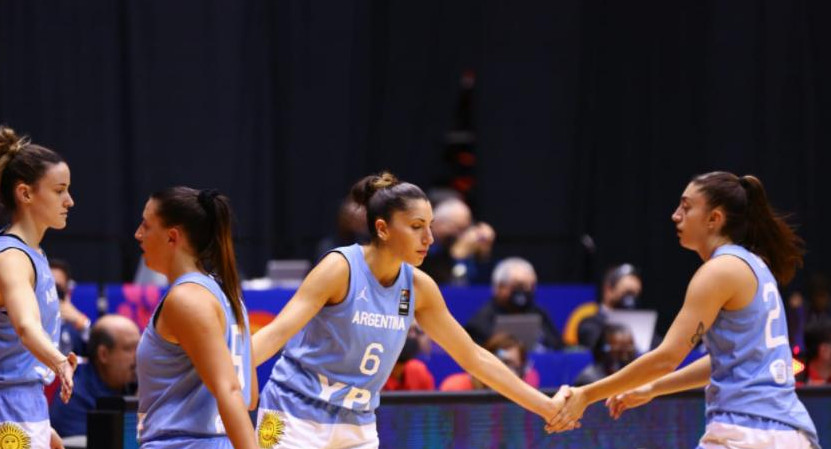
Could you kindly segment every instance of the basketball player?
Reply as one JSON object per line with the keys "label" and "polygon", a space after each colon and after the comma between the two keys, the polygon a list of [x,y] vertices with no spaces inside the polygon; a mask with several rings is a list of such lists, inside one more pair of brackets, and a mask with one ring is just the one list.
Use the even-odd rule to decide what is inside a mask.
{"label": "basketball player", "polygon": [[[819,447],[815,427],[804,406],[797,398],[786,322],[778,285],[789,283],[802,259],[802,241],[786,223],[772,211],[760,180],[753,176],[738,177],[730,173],[714,172],[695,177],[686,188],[673,216],[681,246],[696,252],[704,262],[690,282],[684,303],[662,344],[613,375],[590,385],[573,389],[570,401],[548,430],[554,430],[581,416],[587,405],[607,397],[612,416],[617,417],[626,409],[645,403],[654,396],[706,386],[706,430],[698,446],[703,449],[750,448],[754,449],[771,448],[807,449]],[[702,338],[710,354],[677,372],[672,372]],[[619,394],[647,383],[636,391]]]}
{"label": "basketball player", "polygon": [[283,347],[282,352],[262,393],[258,417],[258,442],[262,448],[378,448],[374,411],[379,403],[379,393],[400,353],[412,321],[416,319],[426,333],[441,346],[466,370],[497,391],[547,420],[556,413],[563,401],[562,394],[550,399],[523,382],[495,356],[475,344],[449,312],[435,282],[415,267],[421,264],[433,239],[430,229],[433,212],[423,190],[386,172],[360,180],[352,189],[354,200],[365,208],[372,243],[337,248],[327,254],[309,274],[291,300],[274,320],[253,336],[255,363],[261,364]]}
{"label": "basketball player", "polygon": [[11,217],[11,224],[0,231],[0,341],[0,441],[4,447],[44,449],[63,447],[57,433],[51,429],[43,386],[52,383],[56,374],[61,382],[61,400],[68,402],[73,386],[72,379],[77,360],[75,354],[64,355],[57,349],[60,325],[59,303],[54,280],[45,254],[39,246],[47,229],[63,229],[66,225],[68,210],[75,204],[69,193],[70,168],[57,153],[18,137],[11,128],[0,126],[0,201]]}
{"label": "basketball player", "polygon": [[231,209],[227,198],[211,190],[200,191],[185,187],[173,187],[151,195],[143,211],[142,222],[134,235],[141,245],[147,267],[168,277],[171,287],[156,309],[140,341],[137,351],[137,370],[139,389],[139,441],[142,449],[173,448],[182,449],[257,448],[254,431],[247,409],[257,403],[257,379],[252,366],[248,319],[242,300],[231,233]]}

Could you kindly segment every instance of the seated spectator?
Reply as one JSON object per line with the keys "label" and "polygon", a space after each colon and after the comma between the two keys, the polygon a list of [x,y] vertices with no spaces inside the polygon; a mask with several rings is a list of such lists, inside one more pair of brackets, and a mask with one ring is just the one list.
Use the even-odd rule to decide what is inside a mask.
{"label": "seated spectator", "polygon": [[[587,317],[578,324],[578,343],[585,348],[594,348],[602,335],[603,329],[607,322],[607,313],[612,310],[619,309],[635,309],[642,290],[642,281],[635,267],[627,263],[609,269],[604,277],[601,289],[601,295],[598,313],[592,316]],[[656,336],[653,340],[653,348],[660,342],[660,337]]]}
{"label": "seated spectator", "polygon": [[70,267],[65,261],[58,259],[50,259],[49,264],[55,283],[56,292],[60,302],[61,325],[59,343],[59,349],[65,356],[72,352],[80,355],[86,353],[86,344],[89,338],[90,319],[73,305],[71,300],[74,283],[71,277]]}
{"label": "seated spectator", "polygon": [[[541,340],[538,345],[550,349],[561,349],[563,345],[561,334],[551,321],[546,312],[535,304],[534,300],[537,278],[534,268],[527,260],[517,257],[512,257],[502,261],[497,265],[492,274],[492,288],[493,296],[490,302],[485,305],[470,319],[465,328],[477,344],[483,345],[493,334],[497,315],[524,314],[535,314],[541,316],[542,326],[542,333]],[[529,348],[534,351],[538,348]]]}
{"label": "seated spectator", "polygon": [[495,238],[495,233],[492,227],[486,223],[473,223],[470,209],[461,199],[449,198],[434,206],[434,222],[431,227],[435,241],[430,247],[428,254],[420,268],[432,277],[438,284],[454,283],[463,284],[485,283],[489,273],[491,252]]}
{"label": "seated spectator", "polygon": [[822,320],[810,325],[806,330],[805,339],[807,360],[805,370],[799,374],[797,381],[798,385],[824,385],[831,384],[831,322]]}
{"label": "seated spectator", "polygon": [[574,383],[577,386],[587,385],[617,372],[636,358],[636,354],[633,334],[628,327],[616,324],[608,324],[603,328],[602,336],[592,349],[593,363],[582,370],[578,375]]}
{"label": "seated spectator", "polygon": [[116,396],[134,393],[136,357],[136,349],[140,338],[139,329],[130,319],[119,315],[106,315],[98,320],[91,329],[87,355],[89,362],[79,365],[74,377],[74,390],[69,402],[65,404],[58,400],[52,401],[50,408],[50,418],[52,426],[62,437],[87,434],[87,411],[95,408],[96,400],[101,397]]}
{"label": "seated spectator", "polygon": [[[538,388],[540,383],[539,373],[528,365],[526,348],[521,342],[509,334],[505,333],[497,333],[482,346],[495,355],[529,385]],[[449,375],[440,385],[439,391],[465,391],[487,389],[487,386],[466,372]]]}
{"label": "seated spectator", "polygon": [[831,322],[831,294],[829,291],[829,283],[828,279],[825,275],[818,273],[814,273],[809,279],[806,291],[807,297],[806,326],[810,326],[820,322]]}
{"label": "seated spectator", "polygon": [[366,214],[361,205],[355,202],[350,194],[342,201],[338,211],[335,233],[325,237],[318,242],[315,255],[315,260],[319,260],[321,257],[334,248],[359,243],[363,244],[369,242],[370,238],[366,221]]}
{"label": "seated spectator", "polygon": [[424,334],[415,322],[409,330],[406,341],[397,361],[394,366],[390,376],[382,390],[387,391],[400,391],[435,390],[435,379],[423,361],[415,358],[421,351],[420,337]]}

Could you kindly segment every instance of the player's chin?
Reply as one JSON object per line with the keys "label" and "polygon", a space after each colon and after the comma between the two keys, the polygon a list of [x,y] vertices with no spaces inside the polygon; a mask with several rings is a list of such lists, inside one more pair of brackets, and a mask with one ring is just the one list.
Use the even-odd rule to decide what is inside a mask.
{"label": "player's chin", "polygon": [[63,216],[62,217],[54,221],[52,225],[50,227],[54,229],[59,230],[64,229],[67,225],[67,217]]}
{"label": "player's chin", "polygon": [[423,253],[416,252],[416,254],[410,258],[412,259],[407,261],[410,265],[412,265],[416,267],[420,266],[424,261],[426,257],[426,253],[422,254]]}

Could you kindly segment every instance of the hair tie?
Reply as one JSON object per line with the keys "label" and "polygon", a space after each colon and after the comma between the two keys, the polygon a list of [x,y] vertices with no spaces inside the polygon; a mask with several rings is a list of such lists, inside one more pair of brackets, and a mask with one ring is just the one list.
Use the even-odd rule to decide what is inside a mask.
{"label": "hair tie", "polygon": [[212,228],[214,223],[216,220],[216,215],[214,203],[215,198],[219,196],[219,192],[215,189],[204,189],[199,191],[198,197],[198,201],[202,207],[205,211]]}

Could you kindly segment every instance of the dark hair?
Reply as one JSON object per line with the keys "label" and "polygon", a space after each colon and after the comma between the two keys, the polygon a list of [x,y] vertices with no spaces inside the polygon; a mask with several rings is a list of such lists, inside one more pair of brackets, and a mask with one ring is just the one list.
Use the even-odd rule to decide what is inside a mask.
{"label": "dark hair", "polygon": [[71,273],[70,266],[67,262],[62,259],[55,258],[53,259],[49,259],[49,267],[52,269],[56,269],[64,272],[68,280],[72,278]]}
{"label": "dark hair", "polygon": [[632,331],[628,326],[615,323],[607,323],[602,328],[600,338],[597,339],[594,345],[591,349],[594,361],[599,361],[608,350],[609,340],[612,335],[619,333],[624,333],[632,335]]}
{"label": "dark hair", "polygon": [[814,358],[818,355],[820,344],[831,344],[831,321],[825,320],[820,320],[808,326],[805,331],[805,336],[806,360],[810,362]]}
{"label": "dark hair", "polygon": [[516,347],[520,350],[520,357],[524,366],[527,362],[527,350],[524,343],[509,333],[503,332],[496,332],[486,341],[482,347],[495,355],[500,350],[507,350]]}
{"label": "dark hair", "polygon": [[21,182],[25,184],[34,186],[50,167],[64,161],[62,157],[53,151],[44,147],[30,143],[28,137],[19,137],[12,128],[0,125],[0,201],[7,211],[12,212],[16,209],[14,190],[16,185]]}
{"label": "dark hair", "polygon": [[115,338],[106,328],[106,326],[93,326],[91,329],[89,338],[86,349],[89,361],[98,369],[98,348],[103,346],[111,350],[115,347]]}
{"label": "dark hair", "polygon": [[696,185],[705,197],[711,210],[720,206],[725,211],[726,219],[721,232],[737,244],[744,246],[764,259],[779,284],[784,286],[792,280],[798,267],[802,266],[804,250],[804,242],[786,222],[783,217],[774,212],[768,201],[761,181],[753,175],[747,175],[740,177],[728,172],[712,172],[694,177],[691,182]]}
{"label": "dark hair", "polygon": [[629,275],[634,276],[640,279],[640,275],[638,270],[633,264],[625,263],[620,265],[609,268],[605,274],[603,280],[603,285],[614,288],[621,279]]}
{"label": "dark hair", "polygon": [[367,176],[356,183],[351,190],[351,194],[354,201],[365,208],[366,212],[368,230],[373,240],[377,239],[377,231],[375,227],[375,221],[379,218],[389,221],[394,211],[407,210],[407,200],[420,199],[429,201],[425,193],[416,185],[398,180],[393,174],[385,171],[379,174]]}
{"label": "dark hair", "polygon": [[230,302],[238,324],[242,329],[246,328],[242,310],[242,297],[239,276],[237,270],[231,226],[232,214],[229,199],[215,190],[197,190],[192,188],[179,186],[166,189],[150,195],[157,203],[156,213],[165,227],[181,226],[191,246],[196,252],[197,260],[203,270],[210,272],[215,272],[219,278],[221,287]]}

